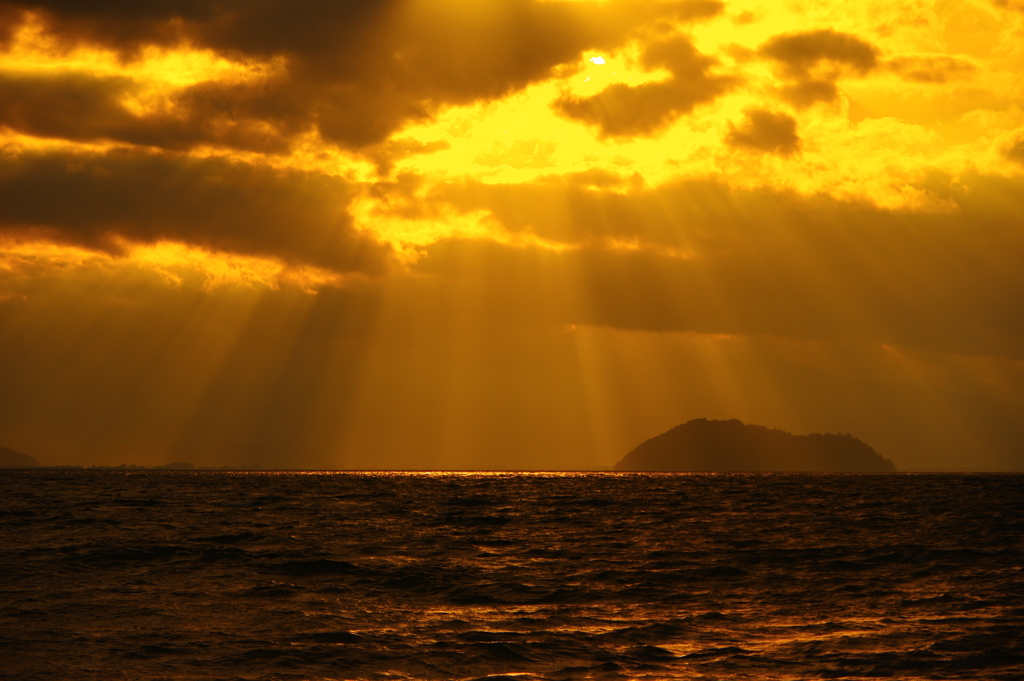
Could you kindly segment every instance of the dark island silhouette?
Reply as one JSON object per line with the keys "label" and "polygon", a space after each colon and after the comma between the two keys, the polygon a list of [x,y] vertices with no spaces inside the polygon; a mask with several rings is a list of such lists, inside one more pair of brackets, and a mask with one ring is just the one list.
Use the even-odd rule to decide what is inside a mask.
{"label": "dark island silhouette", "polygon": [[865,443],[849,434],[812,434],[801,436],[759,425],[745,424],[736,419],[726,421],[701,419],[690,421],[646,441],[630,452],[614,467],[614,471],[695,471],[860,472],[896,472],[894,464]]}
{"label": "dark island silhouette", "polygon": [[0,468],[34,468],[39,466],[38,461],[32,457],[27,455],[5,447],[0,447]]}

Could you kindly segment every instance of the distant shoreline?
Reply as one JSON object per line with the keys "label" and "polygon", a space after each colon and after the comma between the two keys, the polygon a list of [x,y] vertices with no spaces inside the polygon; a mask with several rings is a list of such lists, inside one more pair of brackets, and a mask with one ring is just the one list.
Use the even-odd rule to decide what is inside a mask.
{"label": "distant shoreline", "polygon": [[0,467],[0,471],[71,471],[94,472],[162,472],[185,473],[301,473],[305,474],[322,473],[413,474],[509,474],[547,474],[551,475],[592,473],[609,474],[616,476],[680,476],[755,475],[759,476],[832,475],[887,476],[900,475],[974,475],[998,475],[1009,474],[1024,475],[1024,470],[965,470],[943,469],[910,469],[894,471],[617,471],[606,469],[390,469],[262,468],[220,467],[169,468],[158,466],[59,466]]}

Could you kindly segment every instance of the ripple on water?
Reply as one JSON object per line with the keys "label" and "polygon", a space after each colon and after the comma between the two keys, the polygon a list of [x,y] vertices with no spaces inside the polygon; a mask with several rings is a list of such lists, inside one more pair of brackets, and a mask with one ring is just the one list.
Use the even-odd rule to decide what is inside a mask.
{"label": "ripple on water", "polygon": [[710,678],[755,679],[866,677],[989,679],[1024,679],[1024,583],[1022,475],[324,474],[238,474],[195,472],[3,471],[0,518],[0,653],[10,679],[455,679],[525,680]]}

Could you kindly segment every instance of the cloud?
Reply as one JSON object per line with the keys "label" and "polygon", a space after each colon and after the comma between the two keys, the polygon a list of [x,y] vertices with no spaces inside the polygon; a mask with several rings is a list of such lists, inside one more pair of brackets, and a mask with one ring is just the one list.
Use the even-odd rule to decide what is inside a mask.
{"label": "cloud", "polygon": [[0,71],[0,124],[31,135],[46,137],[64,137],[70,139],[88,139],[107,136],[106,131],[127,127],[132,117],[116,100],[132,89],[132,82],[126,78],[101,78],[79,73],[50,74],[37,76]]}
{"label": "cloud", "polygon": [[[26,298],[0,302],[0,434],[51,463],[190,462],[217,465],[245,462],[284,466],[463,468],[593,465],[587,424],[624,422],[628,435],[607,445],[617,456],[659,429],[644,414],[682,421],[681,413],[741,415],[754,404],[761,422],[793,408],[816,431],[816,420],[862,419],[855,431],[876,443],[904,443],[886,454],[985,465],[998,453],[1019,466],[1024,253],[1018,224],[1024,205],[1021,179],[967,176],[957,212],[927,215],[884,211],[866,205],[780,191],[743,191],[713,182],[677,182],[658,188],[604,191],[563,184],[470,187],[447,198],[490,207],[506,229],[565,237],[567,249],[508,246],[484,240],[447,240],[428,245],[411,273],[394,270],[359,287],[307,295],[291,289],[168,287],[153,276],[118,278],[66,268],[27,281]],[[976,413],[993,443],[962,458],[963,438],[937,454],[923,446],[956,433],[953,416]],[[940,358],[953,377],[952,386],[930,377],[935,370],[925,350],[976,355]],[[232,166],[201,164],[206,194],[218,194],[212,176],[230,177]],[[103,165],[63,156],[53,162],[96,172]],[[605,395],[610,399],[604,411],[587,408]]]}
{"label": "cloud", "polygon": [[[159,114],[131,117],[115,101],[127,84],[83,79],[20,84],[28,97],[20,129],[46,129],[74,140],[99,136],[172,148],[205,143],[261,150],[278,150],[292,136],[315,129],[329,142],[356,149],[381,142],[408,122],[426,120],[440,107],[497,98],[551,76],[557,66],[576,63],[585,49],[612,49],[626,41],[638,27],[657,20],[690,21],[721,13],[723,4],[712,1],[656,2],[645,0],[615,0],[601,4],[506,0],[487,3],[377,2],[305,2],[301,11],[285,0],[201,2],[182,0],[157,3],[110,2],[99,3],[21,2],[5,4],[11,17],[19,10],[41,18],[49,34],[65,46],[96,45],[117,50],[130,62],[149,44],[171,47],[185,44],[240,60],[285,59],[285,73],[261,81],[238,84],[209,82],[187,88],[173,99],[180,121]],[[88,113],[77,130],[72,119],[56,123],[32,102],[73,100],[79,92]]]}
{"label": "cloud", "polygon": [[909,80],[926,83],[943,83],[953,80],[967,78],[978,71],[978,67],[966,59],[942,54],[920,54],[916,55],[902,55],[888,60],[886,65],[892,71]]}
{"label": "cloud", "polygon": [[847,66],[862,75],[874,69],[877,65],[877,49],[868,43],[855,36],[830,29],[823,29],[807,32],[775,36],[762,45],[759,52],[763,55],[782,63],[793,77],[805,78],[824,62]]}
{"label": "cloud", "polygon": [[[126,77],[100,77],[81,72],[32,74],[0,71],[0,125],[32,136],[80,141],[112,141],[177,150],[183,150],[201,144],[213,144],[260,152],[282,152],[287,150],[289,136],[298,132],[302,126],[281,125],[269,112],[262,120],[233,116],[233,109],[238,107],[241,96],[233,102],[218,102],[209,85],[190,88],[170,101],[170,109],[136,114],[121,102],[126,98],[139,92],[138,84]],[[221,96],[227,88],[218,87]]]}
{"label": "cloud", "polygon": [[[1018,227],[1024,204],[1022,181],[988,176],[963,177],[966,190],[935,180],[927,188],[955,202],[958,210],[943,214],[919,214],[888,211],[860,203],[772,190],[736,190],[715,182],[690,181],[624,193],[564,185],[531,186],[466,184],[446,187],[444,197],[464,211],[487,210],[510,232],[532,234],[570,246],[561,253],[446,242],[425,249],[429,256],[418,266],[443,272],[449,263],[475,263],[480,277],[494,277],[482,290],[539,291],[534,304],[568,310],[565,322],[639,330],[755,334],[817,339],[856,338],[920,349],[979,355],[1024,356],[1024,325],[1013,309],[1024,304],[1024,253]],[[530,307],[503,301],[493,309]]]}
{"label": "cloud", "polygon": [[758,109],[746,111],[744,123],[738,127],[730,123],[730,132],[726,138],[726,143],[734,147],[746,148],[784,155],[792,154],[799,148],[800,139],[797,133],[797,121],[787,114]]}
{"label": "cloud", "polygon": [[838,89],[835,83],[827,80],[807,80],[784,86],[780,91],[784,100],[799,108],[806,108],[818,102],[831,102],[835,100],[838,94]]}
{"label": "cloud", "polygon": [[275,170],[271,168],[216,159],[191,159],[178,156],[115,151],[106,154],[34,153],[2,158],[0,165],[0,228],[10,231],[40,230],[61,242],[108,249],[117,247],[111,236],[135,242],[178,241],[216,250],[278,258],[287,262],[309,264],[339,272],[381,272],[389,253],[386,247],[354,229],[346,209],[356,190],[344,180],[311,172]]}
{"label": "cloud", "polygon": [[18,8],[3,2],[0,6],[0,47],[6,47],[13,38],[16,30],[23,20],[23,12]]}
{"label": "cloud", "polygon": [[620,137],[652,135],[669,125],[681,116],[691,111],[699,104],[711,101],[731,88],[737,81],[732,77],[711,74],[710,69],[718,62],[698,52],[687,38],[677,36],[648,45],[641,62],[648,69],[666,68],[673,74],[669,79],[635,86],[615,84],[590,97],[580,98],[564,96],[556,101],[555,107],[566,116],[598,127],[602,136]]}
{"label": "cloud", "polygon": [[1006,157],[1011,160],[1024,165],[1024,137],[1021,137],[1007,147],[1004,152]]}
{"label": "cloud", "polygon": [[1021,12],[1024,12],[1024,3],[1020,0],[993,0],[993,4],[998,7],[1009,10]]}
{"label": "cloud", "polygon": [[514,168],[546,168],[554,165],[552,157],[558,145],[549,140],[535,139],[533,140],[520,140],[510,144],[494,143],[491,150],[481,153],[474,159],[474,163],[485,166],[494,167],[502,165],[507,165]]}
{"label": "cloud", "polygon": [[774,36],[759,48],[758,53],[779,63],[782,67],[784,76],[793,82],[782,89],[783,98],[796,106],[805,107],[820,101],[826,102],[833,101],[837,95],[836,81],[843,75],[863,76],[878,67],[878,50],[872,45],[853,35],[828,29]]}

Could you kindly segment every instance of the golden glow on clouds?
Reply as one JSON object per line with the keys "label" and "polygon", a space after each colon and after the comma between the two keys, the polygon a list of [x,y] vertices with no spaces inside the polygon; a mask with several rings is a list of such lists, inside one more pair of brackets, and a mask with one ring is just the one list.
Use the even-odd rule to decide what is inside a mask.
{"label": "golden glow on clouds", "polygon": [[175,113],[174,94],[184,88],[206,82],[238,84],[266,79],[283,73],[286,64],[280,57],[263,64],[248,60],[244,63],[232,61],[210,50],[184,48],[170,49],[147,45],[138,53],[126,57],[115,52],[86,45],[64,45],[47,33],[41,21],[29,14],[29,20],[17,30],[8,48],[0,57],[0,70],[10,75],[24,76],[55,75],[71,73],[101,78],[122,78],[131,81],[132,85],[118,102],[134,115],[143,116],[158,113]]}
{"label": "golden glow on clouds", "polygon": [[151,245],[125,245],[128,262],[133,265],[152,268],[176,282],[181,283],[181,270],[196,272],[204,277],[203,288],[210,289],[230,284],[263,285],[275,289],[282,285],[294,285],[311,292],[325,285],[338,286],[344,284],[345,278],[335,273],[312,267],[302,267],[294,268],[276,260],[241,256],[234,254],[213,252],[179,243],[159,242]]}
{"label": "golden glow on clouds", "polygon": [[[638,62],[638,43],[612,54],[585,54],[570,75],[538,84],[501,101],[441,111],[431,122],[406,128],[402,138],[447,146],[439,151],[398,161],[394,171],[422,174],[431,185],[466,176],[488,184],[526,184],[544,177],[598,170],[624,177],[638,173],[649,188],[686,177],[715,178],[737,187],[787,188],[809,195],[821,193],[844,200],[867,201],[887,209],[928,212],[954,210],[950,202],[922,185],[934,171],[956,177],[967,171],[1018,175],[1022,167],[1007,160],[1003,151],[1024,129],[1024,51],[1020,48],[1021,22],[982,2],[953,2],[930,8],[922,5],[803,3],[797,12],[790,5],[731,2],[725,15],[698,25],[691,31],[698,49],[720,60],[715,71],[736,77],[742,83],[712,103],[700,106],[659,135],[622,139],[600,139],[593,130],[559,115],[550,104],[564,93],[587,97],[616,82],[634,86],[666,78],[665,71],[646,71]],[[866,74],[839,71],[837,100],[798,110],[779,98],[787,80],[782,68],[756,56],[757,49],[774,35],[821,29],[822,25],[859,36],[877,45],[881,55],[877,67]],[[786,156],[734,148],[724,143],[732,126],[742,123],[746,111],[763,108],[795,117],[800,141],[799,152]],[[464,224],[434,220],[423,230],[416,230],[412,241],[467,233]],[[962,25],[989,38],[984,41],[957,32]]]}
{"label": "golden glow on clouds", "polygon": [[131,271],[150,271],[160,275],[168,284],[181,285],[187,279],[198,278],[203,289],[210,291],[227,285],[262,286],[274,289],[284,286],[294,286],[313,294],[323,286],[343,287],[351,278],[329,271],[307,266],[293,267],[274,259],[241,256],[233,253],[217,252],[180,243],[162,241],[151,244],[130,243],[122,239],[115,240],[119,253],[113,254],[72,246],[60,245],[44,240],[22,239],[1,239],[0,244],[0,271],[14,276],[37,275],[49,268],[60,270],[63,274],[84,269],[101,270],[112,276]]}
{"label": "golden glow on clouds", "polygon": [[47,33],[41,21],[30,16],[29,20],[16,31],[0,63],[4,69],[13,71],[49,73],[62,72],[81,72],[104,77],[126,77],[149,87],[181,88],[209,81],[236,83],[265,78],[280,72],[285,66],[281,58],[262,64],[249,60],[243,63],[230,60],[208,49],[191,49],[187,47],[173,49],[145,46],[139,53],[125,57],[110,49],[101,49],[91,45],[65,45]]}
{"label": "golden glow on clouds", "polygon": [[398,251],[400,259],[406,262],[415,262],[418,253],[415,247],[428,245],[442,238],[489,238],[496,232],[485,210],[462,215],[447,207],[426,214],[414,205],[426,200],[415,194],[397,201],[380,200],[370,196],[360,196],[349,208],[359,229],[393,245]]}
{"label": "golden glow on clouds", "polygon": [[[642,186],[652,188],[684,178],[712,178],[742,188],[770,187],[870,203],[893,210],[946,211],[953,206],[921,185],[935,171],[955,177],[966,171],[1019,174],[1022,166],[1006,159],[1005,150],[1024,133],[1024,58],[1022,18],[981,0],[958,0],[933,4],[807,2],[799,5],[737,0],[715,18],[669,28],[663,24],[614,51],[588,51],[549,78],[496,100],[439,109],[427,121],[407,125],[386,144],[398,150],[387,171],[392,178],[410,173],[419,177],[420,215],[410,215],[406,203],[383,199],[376,183],[373,147],[360,156],[325,143],[313,130],[293,139],[290,153],[270,156],[200,144],[189,153],[309,170],[350,179],[366,187],[351,209],[358,225],[401,249],[422,246],[439,239],[492,236],[506,242],[502,228],[484,214],[458,214],[446,206],[426,206],[431,189],[468,178],[488,184],[529,184],[551,177],[600,172],[611,178],[642,178]],[[233,61],[208,49],[145,47],[130,57],[86,45],[61,45],[34,20],[21,28],[0,60],[0,69],[9,72],[81,73],[130,79],[133,84],[120,103],[137,116],[175,111],[174,93],[201,82],[242,83],[286,75],[287,59],[281,55],[263,63]],[[710,71],[736,80],[723,94],[651,135],[602,138],[598,130],[562,115],[553,105],[560,97],[590,98],[613,84],[635,87],[672,78],[667,70],[642,65],[644,46],[672,32],[691,36],[697,50],[716,61]],[[838,93],[837,100],[796,108],[781,96],[793,79],[781,65],[758,55],[759,48],[774,37],[823,29],[852,34],[878,48],[877,67],[863,74],[826,59],[818,62],[813,73],[833,76]],[[731,133],[746,124],[751,110],[794,118],[799,143],[794,153],[779,154],[727,144]],[[602,190],[629,192],[631,185],[624,182]]]}
{"label": "golden glow on clouds", "polygon": [[[538,467],[563,450],[564,462],[609,464],[637,442],[691,417],[738,418],[799,431],[850,430],[898,447],[907,428],[931,446],[963,451],[1018,417],[1024,401],[1019,315],[1024,167],[1024,10],[1016,0],[797,1],[519,0],[328,3],[311,19],[281,1],[123,4],[34,15],[8,37],[0,24],[0,323],[0,342],[35,357],[18,385],[38,385],[34,372],[52,377],[52,401],[34,400],[32,415],[0,408],[0,432],[48,432],[69,372],[80,377],[81,407],[60,412],[90,433],[122,418],[133,389],[161,395],[124,431],[184,453],[194,440],[219,453],[219,437],[243,447],[305,445],[328,465],[344,450],[365,466],[383,451],[392,466],[484,466],[478,451],[502,452],[506,463],[529,451]],[[109,401],[92,400],[92,386],[110,379]],[[66,365],[34,353],[42,337]],[[989,449],[989,461],[1010,461],[1008,446]],[[0,365],[0,379],[21,370]]]}

